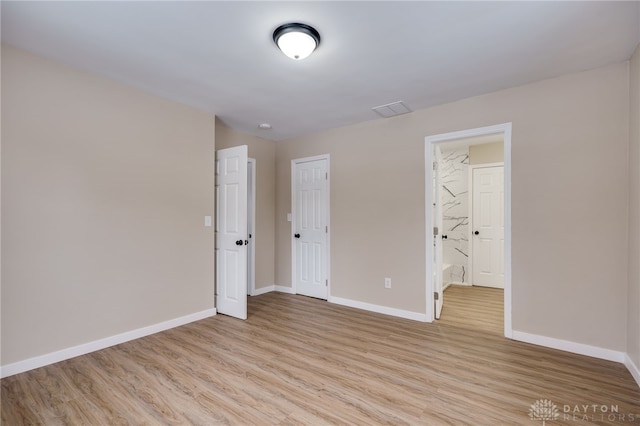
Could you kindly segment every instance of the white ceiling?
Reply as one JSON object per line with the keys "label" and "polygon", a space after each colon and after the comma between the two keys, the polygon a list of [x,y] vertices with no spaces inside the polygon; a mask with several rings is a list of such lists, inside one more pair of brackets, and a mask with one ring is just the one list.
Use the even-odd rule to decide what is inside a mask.
{"label": "white ceiling", "polygon": [[[2,41],[41,55],[216,114],[229,126],[269,139],[280,140],[335,127],[380,118],[370,108],[400,100],[415,110],[551,77],[627,60],[640,40],[640,2],[632,2],[325,2],[153,2],[1,2]],[[319,49],[304,61],[292,61],[277,50],[271,38],[274,28],[292,20],[310,24],[320,32],[322,39]],[[264,121],[272,124],[273,130],[259,130],[257,126]]]}

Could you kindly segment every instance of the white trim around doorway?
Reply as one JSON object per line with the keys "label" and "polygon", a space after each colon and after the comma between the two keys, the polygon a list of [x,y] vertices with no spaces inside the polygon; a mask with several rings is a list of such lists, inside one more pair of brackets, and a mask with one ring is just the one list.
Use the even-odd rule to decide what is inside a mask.
{"label": "white trim around doorway", "polygon": [[496,125],[447,133],[429,136],[425,137],[425,216],[426,232],[425,236],[426,254],[425,260],[426,264],[426,275],[425,279],[426,289],[426,321],[431,322],[435,319],[434,304],[433,261],[432,208],[433,202],[432,187],[433,171],[432,164],[433,160],[432,151],[432,145],[467,138],[495,134],[502,134],[504,145],[504,180],[505,202],[504,208],[505,224],[505,249],[504,256],[505,268],[504,303],[504,336],[511,339],[513,335],[512,325],[511,298],[511,236],[511,145],[512,123],[504,123]]}
{"label": "white trim around doorway", "polygon": [[248,177],[248,211],[247,213],[249,226],[248,229],[250,243],[248,255],[248,294],[252,296],[257,295],[255,284],[255,263],[256,229],[256,159],[252,158],[248,158],[248,173],[250,173]]}

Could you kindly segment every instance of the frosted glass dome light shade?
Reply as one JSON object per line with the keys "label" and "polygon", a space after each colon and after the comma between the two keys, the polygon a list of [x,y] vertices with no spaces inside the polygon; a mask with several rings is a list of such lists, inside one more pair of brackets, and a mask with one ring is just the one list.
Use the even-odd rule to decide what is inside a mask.
{"label": "frosted glass dome light shade", "polygon": [[307,57],[315,50],[316,46],[315,40],[310,36],[304,33],[296,32],[290,32],[282,35],[278,40],[278,46],[283,53],[294,60],[300,60]]}
{"label": "frosted glass dome light shade", "polygon": [[295,60],[301,60],[309,56],[317,47],[320,41],[320,35],[314,28],[304,24],[296,23],[289,23],[281,26],[276,29],[273,34],[273,40],[282,52],[287,56]]}

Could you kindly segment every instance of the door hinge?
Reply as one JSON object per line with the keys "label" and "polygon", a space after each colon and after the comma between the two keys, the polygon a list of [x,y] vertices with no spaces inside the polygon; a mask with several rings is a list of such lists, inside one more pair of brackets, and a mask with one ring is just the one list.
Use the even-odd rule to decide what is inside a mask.
{"label": "door hinge", "polygon": [[328,233],[328,226],[325,226],[325,232]]}
{"label": "door hinge", "polygon": [[437,300],[435,301],[439,300],[439,294],[438,292],[434,292],[434,300]]}
{"label": "door hinge", "polygon": [[432,165],[433,163],[433,170],[436,171],[437,169],[437,162],[433,162]]}
{"label": "door hinge", "polygon": [[328,180],[328,172],[325,172],[325,180]]}
{"label": "door hinge", "polygon": [[325,285],[328,286],[328,280],[329,279],[325,280]]}
{"label": "door hinge", "polygon": [[435,236],[439,235],[439,228],[437,227],[433,227],[433,235]]}

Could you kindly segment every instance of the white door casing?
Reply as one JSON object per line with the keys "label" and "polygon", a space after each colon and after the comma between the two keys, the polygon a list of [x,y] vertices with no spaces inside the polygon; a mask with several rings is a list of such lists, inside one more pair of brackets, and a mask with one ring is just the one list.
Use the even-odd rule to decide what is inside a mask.
{"label": "white door casing", "polygon": [[247,213],[247,220],[248,224],[247,229],[249,245],[247,252],[248,263],[247,270],[248,295],[255,295],[255,268],[256,228],[255,224],[256,204],[256,195],[255,191],[256,185],[256,160],[252,158],[249,158],[247,171],[248,177],[247,184],[248,182]]}
{"label": "white door casing", "polygon": [[452,142],[474,137],[489,135],[501,134],[503,139],[504,153],[504,255],[504,335],[508,338],[513,338],[512,319],[512,293],[511,248],[512,244],[511,225],[511,151],[512,123],[505,123],[495,125],[428,136],[425,137],[425,223],[426,227],[425,244],[425,262],[426,312],[425,319],[428,323],[435,319],[434,293],[435,285],[433,277],[434,255],[433,233],[431,228],[433,224],[433,199],[434,195],[431,189],[433,182],[433,152],[432,145],[447,142]]}
{"label": "white door casing", "polygon": [[492,167],[476,167],[472,169],[472,189],[473,193],[472,204],[472,245],[471,260],[473,264],[472,269],[472,285],[500,288],[504,288],[504,166],[494,166]]}
{"label": "white door casing", "polygon": [[216,242],[215,246],[216,262],[216,306],[219,313],[242,319],[247,319],[247,252],[248,246],[247,223],[247,157],[248,149],[246,145],[216,151]]}
{"label": "white door casing", "polygon": [[292,267],[293,288],[295,293],[322,299],[328,299],[328,171],[329,161],[328,157],[323,156],[292,161],[292,254],[293,258]]}
{"label": "white door casing", "polygon": [[440,174],[440,168],[442,157],[440,145],[434,144],[433,148],[434,150],[434,184],[433,191],[434,195],[433,210],[434,214],[433,218],[434,236],[434,268],[433,272],[435,305],[434,309],[435,315],[435,320],[440,318],[443,305],[443,277],[442,273],[443,261],[443,253],[442,236],[443,232],[442,195],[442,184]]}

